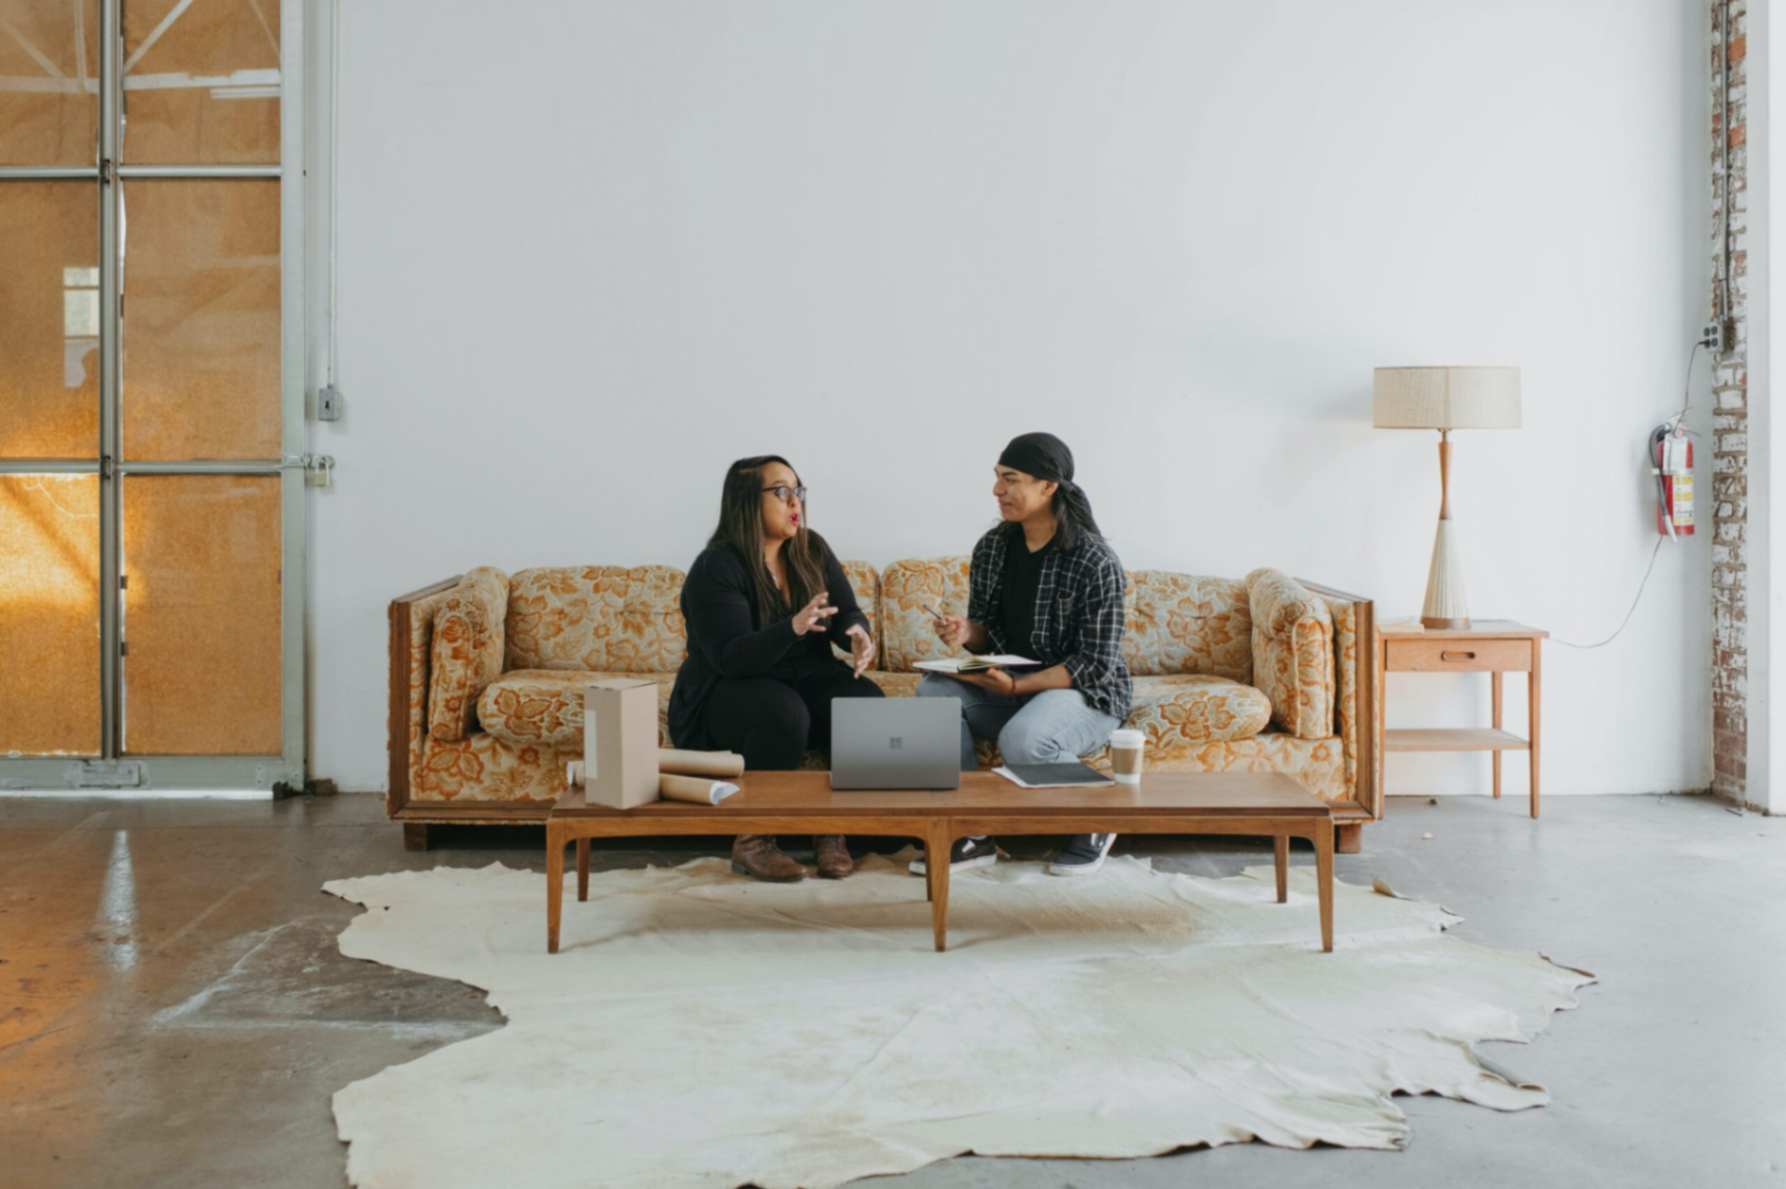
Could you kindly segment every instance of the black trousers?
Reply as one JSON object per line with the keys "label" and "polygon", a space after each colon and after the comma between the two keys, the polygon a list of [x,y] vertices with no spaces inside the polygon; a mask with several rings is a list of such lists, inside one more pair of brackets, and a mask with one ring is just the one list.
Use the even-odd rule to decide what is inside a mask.
{"label": "black trousers", "polygon": [[883,697],[883,691],[867,677],[854,677],[849,666],[839,662],[791,678],[767,677],[719,680],[702,710],[704,733],[716,747],[742,753],[748,771],[797,770],[804,752],[812,747],[829,756],[831,737],[831,700],[842,697]]}

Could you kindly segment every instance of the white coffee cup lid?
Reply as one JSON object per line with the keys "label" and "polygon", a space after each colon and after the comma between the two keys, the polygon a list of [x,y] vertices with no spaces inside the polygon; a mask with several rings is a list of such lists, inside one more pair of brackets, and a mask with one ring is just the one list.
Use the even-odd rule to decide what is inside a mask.
{"label": "white coffee cup lid", "polygon": [[1143,746],[1145,741],[1144,733],[1138,729],[1124,728],[1113,731],[1110,740],[1111,746],[1126,747],[1136,747]]}

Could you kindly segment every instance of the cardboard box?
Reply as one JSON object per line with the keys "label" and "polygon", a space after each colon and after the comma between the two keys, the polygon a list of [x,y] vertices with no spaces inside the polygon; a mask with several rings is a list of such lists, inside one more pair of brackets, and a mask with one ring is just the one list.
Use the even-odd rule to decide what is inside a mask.
{"label": "cardboard box", "polygon": [[659,783],[657,710],[658,696],[656,683],[648,679],[606,679],[587,686],[585,698],[585,795],[587,803],[625,810],[657,800]]}

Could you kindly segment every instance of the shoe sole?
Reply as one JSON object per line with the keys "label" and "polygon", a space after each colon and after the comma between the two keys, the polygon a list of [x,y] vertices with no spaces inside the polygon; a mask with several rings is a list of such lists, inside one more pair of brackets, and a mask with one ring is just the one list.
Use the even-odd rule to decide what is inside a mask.
{"label": "shoe sole", "polygon": [[[990,854],[950,865],[951,873],[996,865],[997,859],[997,854]],[[908,871],[914,875],[922,876],[927,874],[927,868],[914,863],[908,866]]]}
{"label": "shoe sole", "polygon": [[785,883],[800,882],[805,878],[805,874],[785,876],[771,876],[758,874],[741,864],[734,861],[731,865],[731,869],[734,874],[743,875],[765,882],[778,882]]}

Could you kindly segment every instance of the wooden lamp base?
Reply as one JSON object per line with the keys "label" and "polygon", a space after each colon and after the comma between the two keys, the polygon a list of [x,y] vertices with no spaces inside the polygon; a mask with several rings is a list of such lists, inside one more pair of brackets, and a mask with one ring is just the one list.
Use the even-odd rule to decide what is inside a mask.
{"label": "wooden lamp base", "polygon": [[1430,629],[1468,629],[1470,625],[1461,556],[1454,521],[1447,518],[1438,522],[1421,618],[1423,626]]}
{"label": "wooden lamp base", "polygon": [[1468,629],[1470,624],[1461,554],[1449,508],[1450,443],[1447,431],[1440,431],[1441,508],[1430,566],[1421,620],[1424,627],[1431,629]]}

